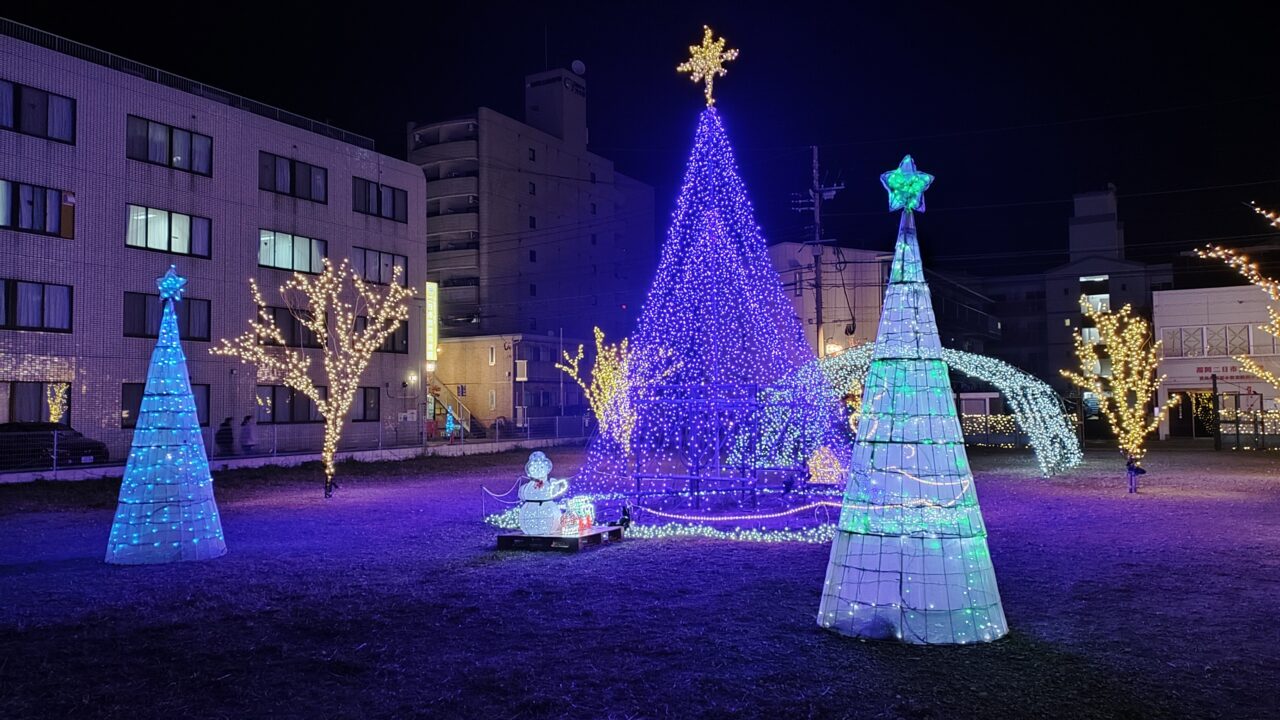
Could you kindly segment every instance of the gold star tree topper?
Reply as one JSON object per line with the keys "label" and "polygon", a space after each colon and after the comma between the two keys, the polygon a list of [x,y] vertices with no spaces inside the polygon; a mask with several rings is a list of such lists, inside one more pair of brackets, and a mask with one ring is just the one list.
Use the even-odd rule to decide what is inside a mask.
{"label": "gold star tree topper", "polygon": [[712,30],[704,24],[704,33],[701,46],[689,46],[690,59],[679,65],[676,72],[689,73],[693,82],[705,82],[704,92],[708,108],[714,105],[713,91],[714,77],[727,75],[727,71],[724,66],[724,62],[734,60],[738,55],[738,49],[724,50],[726,40],[722,37],[714,40]]}

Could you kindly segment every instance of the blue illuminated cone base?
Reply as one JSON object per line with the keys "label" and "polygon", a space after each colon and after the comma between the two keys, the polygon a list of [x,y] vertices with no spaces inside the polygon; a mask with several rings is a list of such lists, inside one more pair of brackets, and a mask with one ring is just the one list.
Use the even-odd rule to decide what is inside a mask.
{"label": "blue illuminated cone base", "polygon": [[226,549],[208,463],[174,309],[184,282],[173,267],[158,281],[164,306],[158,340],[152,355],[144,394],[126,467],[105,560],[114,564],[148,564],[211,559],[225,554]]}
{"label": "blue illuminated cone base", "polygon": [[967,455],[919,253],[911,205],[902,215],[890,278],[863,401],[849,479],[832,548],[817,619],[820,626],[854,637],[919,644],[957,644],[992,641],[1008,632]]}

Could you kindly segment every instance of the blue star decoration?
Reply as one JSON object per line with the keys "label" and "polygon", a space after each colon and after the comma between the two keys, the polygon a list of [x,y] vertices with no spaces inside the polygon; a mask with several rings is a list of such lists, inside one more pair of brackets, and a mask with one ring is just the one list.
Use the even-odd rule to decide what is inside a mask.
{"label": "blue star decoration", "polygon": [[178,274],[176,270],[176,265],[171,265],[165,275],[157,279],[157,286],[160,291],[160,296],[162,300],[167,299],[171,299],[175,301],[180,301],[182,292],[187,280]]}
{"label": "blue star decoration", "polygon": [[882,184],[889,194],[890,210],[925,211],[924,193],[934,180],[934,176],[917,170],[914,161],[910,155],[906,155],[898,167],[881,175]]}

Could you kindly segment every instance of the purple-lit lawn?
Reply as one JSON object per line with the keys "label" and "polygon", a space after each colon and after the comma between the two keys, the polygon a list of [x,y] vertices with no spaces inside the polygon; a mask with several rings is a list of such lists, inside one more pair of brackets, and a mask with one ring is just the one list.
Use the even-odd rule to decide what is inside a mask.
{"label": "purple-lit lawn", "polygon": [[[633,718],[762,717],[774,718],[1275,717],[1280,697],[1280,456],[1156,449],[1142,494],[1125,495],[1115,452],[1091,452],[1089,465],[1068,479],[1038,480],[1028,455],[976,454],[973,459],[1011,636],[990,646],[924,648],[859,643],[820,631],[813,622],[826,560],[826,546],[737,544],[697,540],[633,541],[576,556],[497,553],[492,529],[480,523],[480,484],[506,490],[522,466],[524,454],[343,468],[346,480],[334,501],[322,500],[318,471],[289,470],[219,478],[217,490],[230,554],[212,562],[153,567],[106,566],[102,561],[116,488],[102,483],[0,487],[0,717],[242,718],[247,717]],[[576,465],[579,450],[551,450],[559,472]]]}

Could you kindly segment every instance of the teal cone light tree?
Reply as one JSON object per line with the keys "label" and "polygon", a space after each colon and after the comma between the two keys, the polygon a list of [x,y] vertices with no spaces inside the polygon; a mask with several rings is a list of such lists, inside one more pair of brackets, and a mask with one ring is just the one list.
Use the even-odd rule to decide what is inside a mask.
{"label": "teal cone light tree", "polygon": [[890,278],[866,384],[848,484],[831,553],[817,619],[819,625],[854,637],[900,641],[915,644],[957,644],[995,640],[1008,632],[986,540],[986,531],[975,491],[917,242],[914,213],[925,210],[924,194],[934,177],[917,170],[909,155],[899,167],[881,176],[893,209],[902,211]]}
{"label": "teal cone light tree", "polygon": [[226,550],[211,477],[173,304],[180,301],[185,281],[172,266],[157,282],[164,307],[157,344],[152,354],[146,384],[105,558],[109,564],[146,564],[217,558]]}

